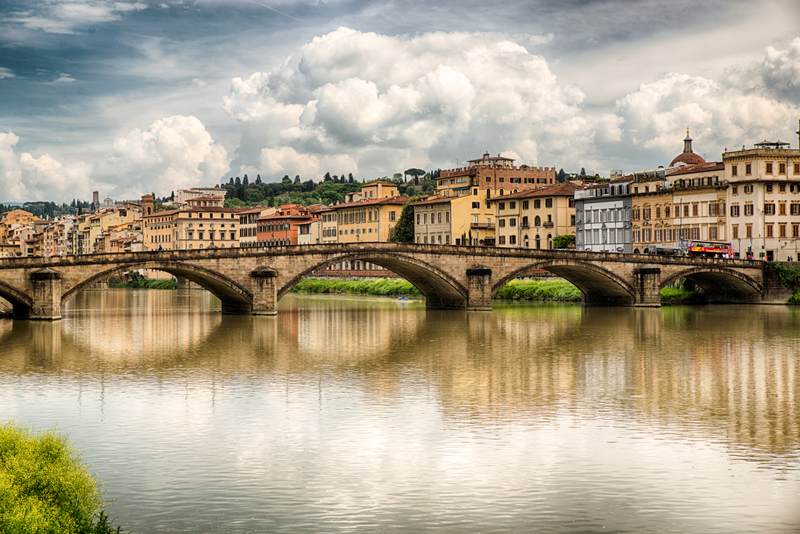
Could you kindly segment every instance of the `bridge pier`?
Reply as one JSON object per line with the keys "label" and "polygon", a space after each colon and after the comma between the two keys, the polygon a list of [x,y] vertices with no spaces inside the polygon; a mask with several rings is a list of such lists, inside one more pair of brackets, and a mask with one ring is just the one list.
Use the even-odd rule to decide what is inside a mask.
{"label": "bridge pier", "polygon": [[267,315],[272,316],[277,315],[277,295],[276,278],[278,273],[275,270],[267,268],[259,268],[251,272],[251,277],[254,281],[253,286],[253,299],[251,313],[254,315]]}
{"label": "bridge pier", "polygon": [[466,269],[468,296],[467,311],[491,311],[492,291],[492,269],[484,267],[475,267]]}
{"label": "bridge pier", "polygon": [[636,290],[634,307],[661,307],[661,301],[660,290],[661,272],[660,268],[642,268],[634,270],[635,292]]}
{"label": "bridge pier", "polygon": [[58,272],[48,268],[45,268],[31,273],[31,279],[33,287],[33,304],[31,308],[29,318],[35,320],[48,320],[52,321],[61,319],[62,281],[61,276]]}

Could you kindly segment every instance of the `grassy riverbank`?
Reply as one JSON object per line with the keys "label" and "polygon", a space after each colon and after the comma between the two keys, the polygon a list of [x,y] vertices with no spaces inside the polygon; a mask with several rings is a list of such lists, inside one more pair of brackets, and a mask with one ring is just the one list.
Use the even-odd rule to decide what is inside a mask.
{"label": "grassy riverbank", "polygon": [[[403,279],[395,278],[354,279],[318,278],[307,278],[302,280],[291,290],[295,293],[306,294],[353,294],[392,297],[403,296],[421,296],[420,292],[409,282]],[[558,279],[526,280],[527,279],[511,280],[497,291],[495,298],[501,300],[537,302],[580,302],[582,297],[580,290],[572,284],[564,280]],[[703,302],[701,296],[693,290],[676,287],[668,287],[661,290],[662,304],[691,304]]]}

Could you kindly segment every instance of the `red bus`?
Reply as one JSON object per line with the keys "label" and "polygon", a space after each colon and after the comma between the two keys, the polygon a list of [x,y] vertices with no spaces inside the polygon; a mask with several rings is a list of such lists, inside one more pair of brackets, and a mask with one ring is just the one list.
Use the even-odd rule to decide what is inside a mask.
{"label": "red bus", "polygon": [[689,256],[702,257],[731,258],[734,256],[733,250],[731,244],[727,242],[707,241],[689,241],[687,247],[686,251]]}

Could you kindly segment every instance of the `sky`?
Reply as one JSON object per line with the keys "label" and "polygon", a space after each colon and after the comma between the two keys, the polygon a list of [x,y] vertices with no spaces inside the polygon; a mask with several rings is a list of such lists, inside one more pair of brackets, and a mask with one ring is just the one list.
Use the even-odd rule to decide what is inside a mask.
{"label": "sky", "polygon": [[695,150],[709,160],[720,160],[722,150],[778,137],[796,146],[800,103],[800,3],[796,0],[543,0],[492,2],[469,0],[418,1],[403,0],[0,0],[0,201],[89,199],[93,190],[116,199],[133,198],[150,191],[163,195],[180,188],[211,184],[246,174],[274,182],[286,174],[317,179],[327,171],[370,179],[416,167],[428,169],[454,167],[487,151],[517,158],[522,163],[593,172],[648,169],[667,164],[682,149],[686,128],[690,128]]}

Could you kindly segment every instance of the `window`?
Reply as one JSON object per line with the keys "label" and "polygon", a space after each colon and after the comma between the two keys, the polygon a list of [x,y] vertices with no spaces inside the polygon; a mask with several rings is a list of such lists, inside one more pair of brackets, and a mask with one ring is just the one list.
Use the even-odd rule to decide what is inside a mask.
{"label": "window", "polygon": [[734,224],[733,226],[732,224],[732,238],[734,239],[738,239],[739,237],[739,226],[738,224]]}
{"label": "window", "polygon": [[396,212],[394,211],[390,211],[389,214],[389,221],[395,221],[396,219]]}
{"label": "window", "polygon": [[773,174],[773,163],[769,162],[767,163],[766,164],[766,174]]}
{"label": "window", "polygon": [[772,193],[773,191],[773,184],[769,183],[767,184],[766,185],[766,192],[768,193]]}
{"label": "window", "polygon": [[506,239],[505,236],[499,236],[498,238],[498,242],[500,245],[504,245],[506,243]]}
{"label": "window", "polygon": [[800,216],[800,204],[796,203],[792,203],[790,206],[790,215],[795,216]]}
{"label": "window", "polygon": [[744,215],[747,216],[753,216],[754,211],[753,206],[754,205],[749,203],[744,205]]}
{"label": "window", "polygon": [[540,199],[536,199],[535,201],[534,199],[534,209],[540,209],[541,207],[541,201]]}
{"label": "window", "polygon": [[783,202],[782,201],[779,205],[779,214],[783,216],[787,215],[786,214],[786,204]]}
{"label": "window", "polygon": [[746,237],[747,239],[751,239],[752,237],[752,224],[747,224],[746,227]]}
{"label": "window", "polygon": [[440,224],[442,223],[442,214],[443,213],[439,212],[437,214],[437,223]]}
{"label": "window", "polygon": [[745,174],[749,176],[750,175],[752,174],[752,164],[748,163],[747,162],[745,170]]}
{"label": "window", "polygon": [[737,165],[733,165],[731,168],[731,175],[734,176],[738,176],[738,167]]}
{"label": "window", "polygon": [[524,200],[522,203],[522,209],[526,210],[529,209],[529,202],[528,200]]}
{"label": "window", "polygon": [[513,218],[510,218],[509,223],[510,227],[516,227],[516,225],[517,221],[515,217],[511,217]]}
{"label": "window", "polygon": [[731,189],[733,195],[738,195],[738,186],[733,185]]}
{"label": "window", "polygon": [[[471,203],[472,209],[480,209],[480,202],[473,202]],[[503,209],[503,204],[501,203],[500,209]]]}
{"label": "window", "polygon": [[512,209],[516,209],[516,203],[515,201],[511,201],[509,205],[509,208]]}
{"label": "window", "polygon": [[416,224],[419,225],[421,224],[421,214],[417,213],[416,216]]}
{"label": "window", "polygon": [[731,217],[738,217],[740,213],[739,205],[734,204],[730,206],[730,213]]}
{"label": "window", "polygon": [[779,166],[779,174],[781,175],[785,175],[786,173],[786,164],[784,163],[780,163]]}
{"label": "window", "polygon": [[786,237],[786,224],[780,224],[779,227],[779,237],[784,238]]}
{"label": "window", "polygon": [[505,219],[499,219],[498,222],[499,227],[503,228],[504,226],[505,228]]}
{"label": "window", "polygon": [[744,193],[747,194],[752,194],[754,189],[754,186],[751,184],[749,184],[744,186]]}
{"label": "window", "polygon": [[697,203],[694,203],[692,206],[692,214],[695,218],[696,217],[699,215],[699,207]]}
{"label": "window", "polygon": [[553,200],[552,198],[549,198],[545,199],[545,207],[548,208],[552,208],[553,206]]}
{"label": "window", "polygon": [[766,226],[765,224],[766,232],[766,237],[768,238],[772,238],[773,236],[773,225],[771,224],[767,224]]}
{"label": "window", "polygon": [[800,225],[798,224],[793,224],[792,227],[792,238],[796,238],[800,237]]}
{"label": "window", "polygon": [[528,216],[523,216],[521,220],[521,227],[524,228],[528,228],[529,226],[529,221]]}
{"label": "window", "polygon": [[765,215],[775,215],[775,204],[771,203],[767,203],[765,204],[764,205],[764,211]]}
{"label": "window", "polygon": [[794,175],[800,175],[800,163],[796,163],[793,165],[794,171]]}
{"label": "window", "polygon": [[504,210],[505,208],[505,202],[500,202],[499,205],[499,210]]}

